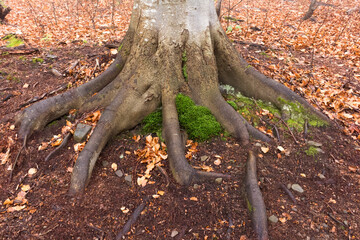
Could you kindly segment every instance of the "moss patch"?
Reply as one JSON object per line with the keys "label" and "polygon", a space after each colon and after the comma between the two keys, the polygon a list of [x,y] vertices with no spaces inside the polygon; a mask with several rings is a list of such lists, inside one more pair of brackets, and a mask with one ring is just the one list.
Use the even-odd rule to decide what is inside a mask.
{"label": "moss patch", "polygon": [[188,80],[187,65],[187,60],[186,51],[184,51],[182,55],[182,69],[183,75],[185,79],[186,83]]}
{"label": "moss patch", "polygon": [[[180,126],[186,131],[190,139],[198,141],[205,141],[211,138],[211,137],[219,135],[223,130],[220,124],[216,120],[215,118],[207,108],[201,106],[197,106],[189,97],[182,94],[178,94],[176,98],[176,106],[177,108]],[[161,137],[162,121],[162,114],[161,110],[157,110],[146,117],[143,121],[142,133],[156,133]]]}
{"label": "moss patch", "polygon": [[290,127],[295,129],[299,131],[303,131],[304,130],[304,126],[306,122],[311,126],[316,127],[321,127],[326,126],[329,124],[327,122],[321,119],[315,115],[309,113],[302,105],[297,102],[292,102],[279,98],[279,100],[282,104],[282,111],[287,117],[288,118],[287,123]]}
{"label": "moss patch", "polygon": [[305,151],[306,155],[314,157],[315,156],[319,153],[318,148],[314,147],[315,146],[311,146]]}
{"label": "moss patch", "polygon": [[7,40],[7,43],[6,47],[10,48],[19,46],[23,44],[24,43],[22,39],[18,38],[14,35],[12,34],[10,34],[8,35],[4,37],[3,36],[3,40]]}

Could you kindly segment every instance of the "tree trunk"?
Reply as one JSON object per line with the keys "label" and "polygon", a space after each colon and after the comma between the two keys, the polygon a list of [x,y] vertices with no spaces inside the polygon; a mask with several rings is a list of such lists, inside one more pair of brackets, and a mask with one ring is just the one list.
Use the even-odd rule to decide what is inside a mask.
{"label": "tree trunk", "polygon": [[[212,0],[162,0],[158,1],[148,0],[135,0],[130,24],[127,34],[122,43],[116,60],[103,74],[77,88],[35,104],[25,109],[17,118],[20,125],[19,135],[23,137],[31,135],[34,131],[42,129],[47,123],[67,113],[71,109],[77,109],[82,112],[100,108],[105,109],[94,131],[75,164],[71,181],[70,193],[74,194],[83,192],[89,180],[97,158],[109,139],[120,132],[134,127],[147,115],[162,105],[164,133],[168,151],[170,167],[177,182],[186,185],[209,178],[228,177],[227,175],[215,173],[206,173],[194,170],[185,159],[184,147],[182,143],[177,113],[175,105],[175,96],[181,92],[187,94],[198,104],[207,107],[227,131],[245,145],[249,142],[249,136],[266,141],[270,139],[246,122],[224,99],[219,90],[219,81],[232,86],[241,91],[244,95],[272,102],[281,107],[280,97],[287,100],[300,102],[307,109],[327,120],[327,118],[309,105],[306,101],[282,85],[266,77],[247,64],[236,51],[222,29]],[[182,66],[184,53],[187,59],[187,79],[184,78]]]}

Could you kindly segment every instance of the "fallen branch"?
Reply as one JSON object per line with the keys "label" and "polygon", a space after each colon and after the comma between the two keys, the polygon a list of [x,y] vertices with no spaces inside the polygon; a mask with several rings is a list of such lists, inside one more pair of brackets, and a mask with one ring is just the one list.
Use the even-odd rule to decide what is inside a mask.
{"label": "fallen branch", "polygon": [[282,189],[286,192],[284,193],[287,193],[291,200],[296,204],[297,204],[297,202],[294,196],[284,184],[280,183],[280,185],[279,185],[281,189]]}
{"label": "fallen branch", "polygon": [[233,232],[235,225],[234,226],[233,221],[230,215],[229,217],[229,225],[228,229],[226,233],[226,239],[229,240],[231,239],[231,233]]}
{"label": "fallen branch", "polygon": [[50,160],[53,156],[59,152],[59,150],[65,146],[66,146],[66,145],[72,134],[69,132],[64,138],[61,144],[55,149],[51,152],[47,156],[45,159],[45,161],[46,161]]}
{"label": "fallen branch", "polygon": [[167,184],[166,183],[166,187],[168,187],[170,183],[168,175],[165,170],[165,169],[160,166],[158,164],[156,165],[157,169],[159,169],[160,172],[165,176]]}
{"label": "fallen branch", "polygon": [[250,212],[254,230],[257,236],[257,239],[262,240],[269,240],[268,233],[267,222],[266,209],[262,194],[258,185],[256,170],[256,159],[253,152],[249,150],[249,155],[247,163],[246,172],[245,184],[247,205]]}
{"label": "fallen branch", "polygon": [[12,181],[13,173],[14,170],[20,155],[23,150],[24,149],[25,149],[27,141],[27,135],[25,135],[23,142],[23,144],[18,153],[15,159],[13,166],[12,165],[9,178],[9,182],[11,182]]}
{"label": "fallen branch", "polygon": [[1,49],[3,50],[2,53],[6,52],[7,54],[18,55],[26,55],[36,53],[40,52],[38,51],[40,50],[36,48],[26,49],[14,49],[4,48],[6,49]]}
{"label": "fallen branch", "polygon": [[122,239],[125,235],[125,234],[129,232],[132,224],[134,224],[147,204],[149,197],[146,197],[140,205],[135,209],[133,213],[130,217],[130,218],[126,223],[123,228],[116,237],[116,240],[118,240]]}

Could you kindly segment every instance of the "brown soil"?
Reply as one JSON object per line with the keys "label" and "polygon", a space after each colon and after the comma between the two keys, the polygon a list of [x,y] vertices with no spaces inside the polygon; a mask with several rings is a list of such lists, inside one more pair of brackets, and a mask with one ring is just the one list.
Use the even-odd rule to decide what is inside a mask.
{"label": "brown soil", "polygon": [[[151,197],[148,205],[132,228],[128,239],[172,239],[171,234],[175,229],[179,234],[173,239],[253,239],[254,237],[243,191],[244,173],[248,150],[238,144],[232,139],[216,138],[211,141],[199,144],[197,152],[191,162],[193,166],[205,165],[213,167],[215,171],[230,174],[233,178],[220,184],[206,183],[198,186],[185,188],[176,184],[171,177],[169,186],[165,176],[160,172],[155,170],[151,180],[155,182],[142,188],[135,184],[136,174],[142,172],[145,168],[132,152],[145,146],[145,138],[136,143],[131,137],[138,132],[138,128],[122,134],[111,141],[100,156],[89,185],[83,197],[79,199],[70,198],[67,194],[71,174],[69,170],[74,164],[73,140],[56,156],[46,163],[43,159],[54,149],[50,148],[43,151],[37,151],[41,142],[50,140],[54,134],[59,134],[65,120],[61,119],[29,139],[27,149],[20,157],[14,172],[13,182],[9,183],[9,162],[0,166],[0,239],[113,239],[129,218],[132,212],[147,195]],[[269,152],[263,154],[259,147],[266,144],[253,142],[251,147],[257,154],[259,184],[264,197],[268,216],[275,215],[281,220],[276,223],[269,223],[270,239],[360,239],[360,215],[359,211],[360,197],[360,178],[359,147],[354,141],[335,128],[323,128],[310,130],[306,138],[322,144],[321,149],[325,152],[314,156],[308,156],[305,152],[308,148],[301,133],[293,132],[300,144],[296,144],[288,129],[279,129],[282,140],[280,145],[288,151],[287,155],[280,153],[276,146],[269,146]],[[108,61],[112,56],[107,48],[76,45],[44,50],[32,55],[2,54],[0,61],[0,100],[10,98],[0,104],[0,152],[6,153],[8,136],[16,140],[16,130],[10,130],[15,113],[19,110],[19,106],[35,96],[39,96],[69,82],[76,85],[82,79],[75,81],[73,76],[55,77],[50,71],[50,66],[64,72],[76,59],[82,60],[84,68],[94,67],[98,57],[100,64]],[[18,184],[29,184],[32,188],[26,196],[28,202],[25,209],[8,213],[8,205],[3,204],[7,198],[14,199],[19,191]],[[302,194],[291,190],[297,201],[296,205],[278,185],[299,184],[305,190]],[[110,166],[115,162],[123,172],[133,176],[133,185],[128,184],[123,177],[119,178]],[[22,144],[18,139],[11,149],[11,163],[13,161]],[[31,177],[25,175],[30,168],[38,168],[38,173]],[[214,165],[215,155],[222,157],[220,166]],[[34,57],[45,59],[43,63],[31,63]],[[159,190],[164,191],[164,195],[157,198],[152,198]],[[45,56],[50,53],[59,58],[52,60]],[[200,161],[201,156],[210,157],[204,162]],[[171,175],[165,162],[165,170]],[[25,84],[29,84],[29,88],[23,88]],[[126,214],[123,207],[130,210]]]}

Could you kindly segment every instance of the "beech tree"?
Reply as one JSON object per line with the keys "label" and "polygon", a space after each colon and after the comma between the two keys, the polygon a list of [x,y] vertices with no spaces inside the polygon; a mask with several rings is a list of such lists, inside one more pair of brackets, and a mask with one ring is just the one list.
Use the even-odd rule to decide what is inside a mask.
{"label": "beech tree", "polygon": [[[301,104],[308,112],[326,120],[328,119],[302,98],[283,85],[267,77],[248,64],[235,49],[223,30],[217,16],[213,0],[135,0],[130,23],[127,33],[120,46],[116,59],[108,69],[100,75],[85,84],[27,107],[17,117],[17,121],[20,126],[19,136],[25,140],[36,131],[41,130],[47,123],[66,114],[72,109],[78,109],[79,113],[99,109],[104,109],[100,119],[89,140],[76,161],[72,175],[69,193],[73,194],[82,193],[88,183],[96,161],[107,142],[111,137],[125,130],[135,127],[146,116],[162,106],[164,140],[166,141],[170,168],[174,177],[179,184],[186,185],[209,178],[227,176],[220,173],[207,173],[193,169],[185,158],[185,147],[182,142],[175,101],[176,95],[180,93],[188,95],[199,105],[207,107],[223,127],[245,147],[249,142],[250,137],[268,142],[272,140],[252,126],[224,100],[219,89],[220,83],[232,86],[246,96],[270,102],[282,109],[283,99]],[[187,73],[185,78],[182,67],[184,54],[186,56]]]}

